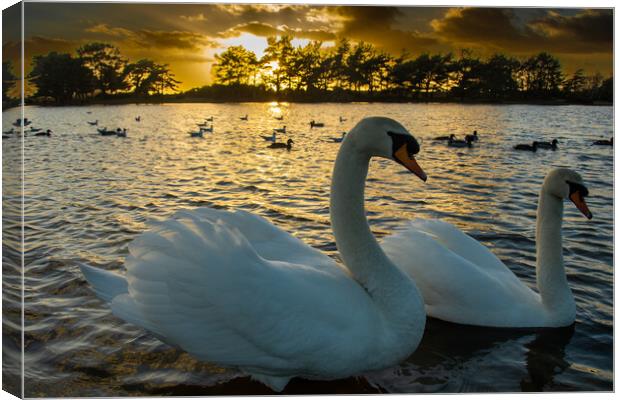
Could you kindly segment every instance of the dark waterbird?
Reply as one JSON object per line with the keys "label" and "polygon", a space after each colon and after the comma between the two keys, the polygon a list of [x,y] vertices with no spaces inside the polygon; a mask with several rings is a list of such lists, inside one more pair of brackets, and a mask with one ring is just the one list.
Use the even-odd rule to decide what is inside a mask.
{"label": "dark waterbird", "polygon": [[469,134],[465,136],[466,140],[468,137],[472,142],[474,141],[478,141],[478,135],[476,130],[474,130],[472,134]]}
{"label": "dark waterbird", "polygon": [[292,148],[292,144],[295,142],[291,139],[288,139],[286,143],[276,142],[269,145],[268,148],[277,149],[285,149],[289,150]]}
{"label": "dark waterbird", "polygon": [[558,143],[559,143],[557,139],[553,139],[551,142],[541,141],[537,141],[537,148],[547,149],[556,150],[558,147]]}
{"label": "dark waterbird", "polygon": [[38,132],[33,136],[46,136],[50,137],[53,132],[49,129],[48,129],[44,132]]}
{"label": "dark waterbird", "polygon": [[277,120],[282,120],[285,118],[282,116],[277,116],[279,117],[273,117]]}
{"label": "dark waterbird", "polygon": [[135,116],[135,121],[138,122],[142,121],[141,120],[141,116],[137,116],[136,118]]}
{"label": "dark waterbird", "polygon": [[514,146],[514,150],[529,151],[536,152],[538,146],[538,142],[537,141],[533,141],[531,145],[527,144],[519,144]]}
{"label": "dark waterbird", "polygon": [[433,140],[442,141],[447,141],[451,139],[455,139],[457,137],[453,134],[452,134],[448,136],[439,136],[434,138]]}
{"label": "dark waterbird", "polygon": [[247,121],[248,121],[248,116],[247,114],[244,116],[240,117],[240,120]]}
{"label": "dark waterbird", "polygon": [[94,120],[96,121],[87,121],[88,124],[92,126],[97,126],[98,124],[98,120]]}
{"label": "dark waterbird", "polygon": [[591,144],[593,145],[600,145],[609,146],[613,146],[613,136],[611,139],[607,140],[603,139],[599,140],[597,140]]}
{"label": "dark waterbird", "polygon": [[336,138],[332,137],[331,140],[336,143],[340,143],[344,140],[345,136],[348,133],[343,131],[342,134],[343,135],[339,138]]}
{"label": "dark waterbird", "polygon": [[97,128],[97,131],[103,136],[113,136],[117,134],[117,131],[113,130],[107,130],[107,127],[102,127],[104,128]]}
{"label": "dark waterbird", "polygon": [[459,148],[468,147],[472,147],[472,144],[473,140],[469,134],[468,136],[466,136],[464,140],[460,139],[456,139],[452,136],[448,141],[447,145],[450,147],[455,147]]}
{"label": "dark waterbird", "polygon": [[[13,123],[13,127],[14,126],[18,127],[21,126],[21,122],[22,122],[21,118],[19,118]],[[24,118],[23,123],[24,126],[27,126],[31,124],[32,122],[33,121],[26,119],[28,118]]]}
{"label": "dark waterbird", "polygon": [[324,127],[324,123],[316,122],[314,121],[316,120],[312,120],[311,122],[310,120],[310,126],[311,128],[318,127]]}

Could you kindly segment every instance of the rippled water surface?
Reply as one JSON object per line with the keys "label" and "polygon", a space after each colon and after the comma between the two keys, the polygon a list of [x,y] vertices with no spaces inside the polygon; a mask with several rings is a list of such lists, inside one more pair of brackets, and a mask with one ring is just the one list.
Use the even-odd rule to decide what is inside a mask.
{"label": "rippled water surface", "polygon": [[[53,137],[25,137],[25,380],[27,396],[62,396],[185,395],[271,393],[266,387],[241,376],[238,372],[195,360],[183,352],[165,345],[146,332],[119,320],[90,292],[75,262],[85,262],[111,270],[122,270],[128,243],[146,228],[148,218],[168,216],[179,209],[203,206],[247,210],[261,215],[313,246],[338,257],[329,223],[328,199],[331,170],[339,145],[331,141],[364,116],[383,115],[397,119],[421,141],[422,148],[418,160],[430,177],[425,185],[394,162],[372,161],[365,195],[368,217],[377,237],[383,236],[413,217],[438,218],[450,221],[492,249],[526,284],[535,287],[535,214],[538,192],[545,173],[556,165],[578,169],[590,190],[589,204],[595,218],[589,222],[568,202],[565,207],[564,250],[568,279],[577,301],[577,321],[573,328],[542,331],[519,331],[472,328],[429,320],[423,341],[417,351],[398,366],[352,379],[324,383],[294,379],[284,393],[467,392],[475,391],[612,390],[613,224],[613,148],[590,146],[593,140],[613,135],[613,111],[612,107],[373,104],[264,104],[191,104],[100,106],[50,108],[26,107],[26,115],[38,127],[54,130]],[[4,201],[3,271],[5,276],[5,329],[12,327],[10,317],[19,315],[19,210],[14,202],[20,199],[12,178],[18,171],[20,138],[3,139]],[[430,139],[438,134],[468,134],[476,128],[482,138],[473,149],[452,149]],[[284,124],[295,143],[292,151],[267,149],[262,136]],[[520,154],[511,149],[514,144],[555,138],[560,141],[560,150]],[[128,127],[128,138],[102,137],[85,121],[97,119],[109,128]],[[214,133],[193,139],[186,133],[209,116],[214,116]],[[3,112],[3,131],[19,116],[17,109]],[[18,342],[9,342],[4,358],[19,356]],[[308,122],[312,119],[326,123],[324,128],[310,129]],[[238,118],[248,113],[248,122]]]}

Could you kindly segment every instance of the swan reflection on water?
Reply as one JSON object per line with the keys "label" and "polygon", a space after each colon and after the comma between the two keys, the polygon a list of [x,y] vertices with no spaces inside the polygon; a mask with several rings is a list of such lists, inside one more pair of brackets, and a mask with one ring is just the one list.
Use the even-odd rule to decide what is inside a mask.
{"label": "swan reflection on water", "polygon": [[[500,328],[489,328],[461,325],[429,318],[424,338],[418,349],[408,360],[393,368],[366,375],[368,382],[379,390],[395,393],[412,392],[511,392],[518,391],[535,392],[548,390],[550,384],[554,384],[554,379],[571,365],[566,359],[565,350],[574,334],[574,325],[557,329],[519,330]],[[505,359],[516,360],[521,359],[525,368],[507,367]],[[513,384],[504,386],[498,383],[507,381],[507,376],[511,377],[510,382],[520,381],[519,387]],[[526,349],[525,354],[516,354],[519,347]],[[407,376],[411,378],[403,382],[403,376]]]}

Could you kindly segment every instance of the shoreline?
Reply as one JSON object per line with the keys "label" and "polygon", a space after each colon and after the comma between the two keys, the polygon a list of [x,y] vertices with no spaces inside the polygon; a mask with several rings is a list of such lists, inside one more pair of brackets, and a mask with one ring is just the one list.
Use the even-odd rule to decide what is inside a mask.
{"label": "shoreline", "polygon": [[[567,106],[571,105],[592,106],[614,106],[613,102],[597,101],[588,102],[568,101],[563,99],[545,100],[513,100],[493,101],[473,100],[467,101],[448,99],[416,100],[408,99],[399,100],[391,99],[371,99],[343,100],[327,99],[324,101],[312,99],[242,99],[234,100],[226,99],[200,98],[183,98],[171,97],[169,98],[115,98],[99,99],[80,102],[74,102],[63,104],[58,104],[46,102],[29,102],[24,105],[26,106],[56,107],[102,105],[153,104],[205,103],[219,104],[234,103],[269,103],[267,102],[308,104],[315,103],[353,104],[360,103],[386,103],[409,104],[449,104],[472,105],[525,105],[548,106]],[[14,108],[18,108],[22,105],[19,104],[14,106],[8,107],[3,106],[3,112]]]}

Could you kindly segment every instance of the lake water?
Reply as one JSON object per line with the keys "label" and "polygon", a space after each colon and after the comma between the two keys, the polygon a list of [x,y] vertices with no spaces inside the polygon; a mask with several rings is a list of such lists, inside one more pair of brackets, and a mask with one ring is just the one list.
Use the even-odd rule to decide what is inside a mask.
{"label": "lake water", "polygon": [[[148,218],[167,216],[180,209],[203,206],[246,210],[262,215],[280,227],[337,259],[337,253],[329,222],[328,202],[331,168],[340,144],[332,142],[364,116],[381,115],[397,119],[420,140],[422,149],[417,159],[430,177],[426,185],[392,161],[372,161],[367,185],[366,204],[369,222],[378,237],[391,233],[411,217],[436,218],[450,221],[492,249],[527,284],[535,288],[535,214],[538,193],[545,174],[555,166],[571,167],[581,173],[590,191],[588,202],[595,218],[589,222],[569,203],[565,203],[564,253],[568,279],[577,302],[577,320],[574,327],[556,330],[522,331],[473,328],[429,320],[421,346],[408,359],[390,369],[336,382],[291,381],[285,393],[376,393],[613,390],[613,148],[589,145],[594,140],[613,136],[613,107],[565,106],[414,104],[189,104],[98,106],[49,108],[29,107],[24,111],[35,127],[54,130],[53,137],[25,137],[25,396],[77,396],[267,394],[270,390],[232,370],[196,361],[187,354],[161,343],[147,332],[118,320],[90,290],[75,263],[79,261],[121,272],[129,241],[146,229]],[[19,192],[17,184],[20,139],[3,139],[4,216],[3,263],[4,280],[5,382],[16,372],[20,344],[10,333],[19,327],[11,322],[19,318]],[[430,139],[437,135],[470,133],[475,128],[482,139],[472,149],[453,149]],[[284,124],[294,142],[292,151],[267,149],[263,136]],[[514,144],[555,138],[561,143],[558,151],[514,152]],[[128,138],[102,137],[86,122],[98,119],[100,126],[128,128]],[[210,115],[214,117],[214,132],[203,139],[189,137],[188,132]],[[3,112],[3,130],[8,130],[20,111],[15,109]],[[309,120],[325,122],[325,128],[309,129]]]}

